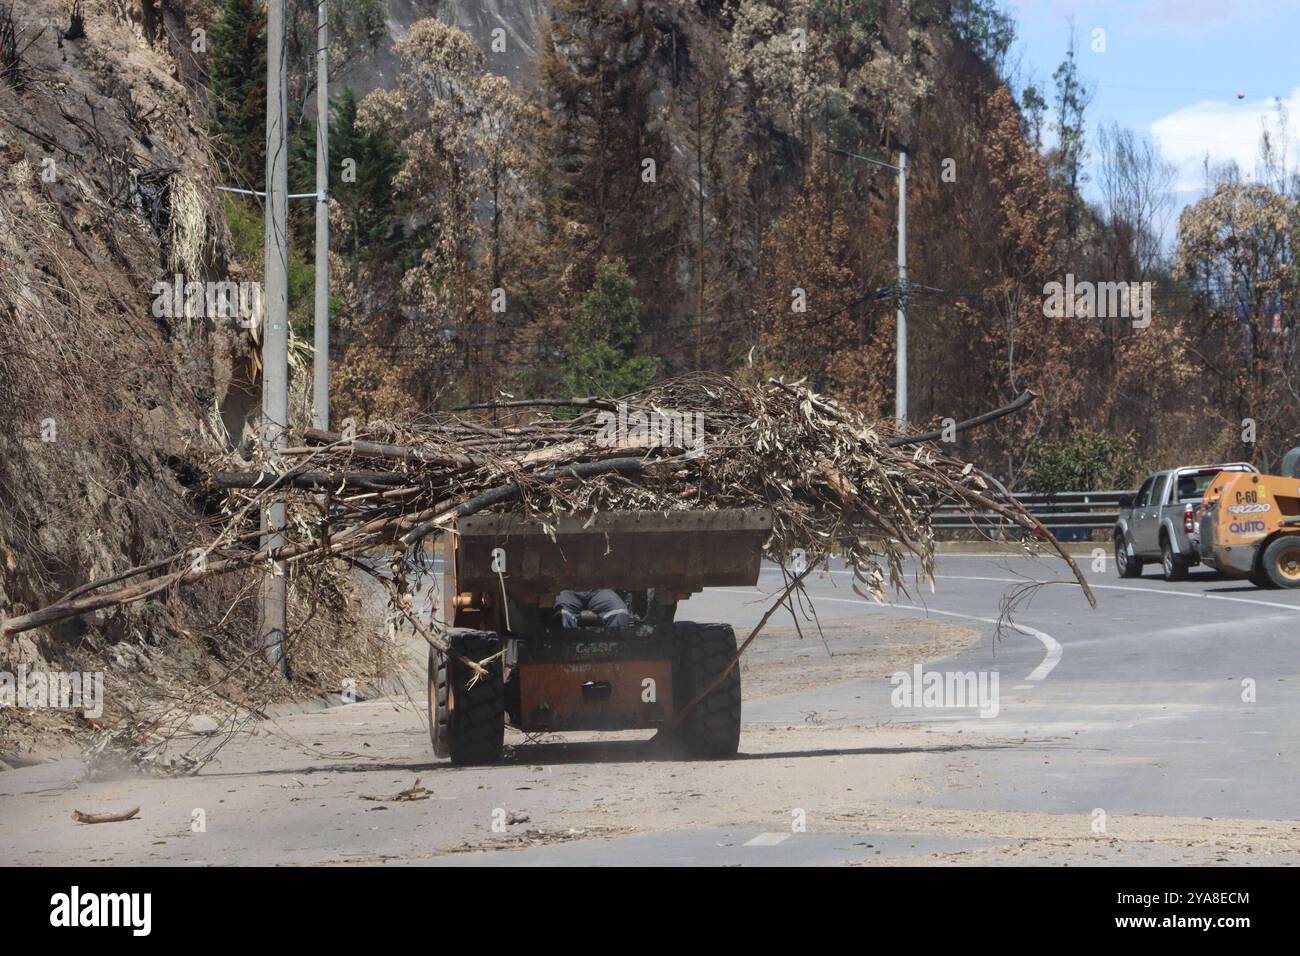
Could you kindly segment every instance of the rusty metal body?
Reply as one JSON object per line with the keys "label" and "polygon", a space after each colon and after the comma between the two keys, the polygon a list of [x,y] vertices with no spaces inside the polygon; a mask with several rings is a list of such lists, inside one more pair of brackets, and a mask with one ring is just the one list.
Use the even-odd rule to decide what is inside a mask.
{"label": "rusty metal body", "polygon": [[656,728],[666,723],[673,716],[673,646],[671,625],[640,625],[630,629],[597,627],[550,631],[521,643],[518,650],[519,700],[518,715],[521,727],[531,730],[611,730]]}
{"label": "rusty metal body", "polygon": [[[764,543],[772,527],[767,511],[686,511],[682,512],[610,512],[588,517],[563,517],[547,522],[508,515],[477,515],[460,520],[446,537],[442,617],[447,626],[497,632],[505,640],[506,710],[514,726],[525,731],[612,730],[660,727],[673,718],[676,649],[673,620],[678,602],[709,586],[751,586],[757,582]],[[554,602],[559,591],[610,588],[631,592],[632,626],[621,628],[590,626],[566,629],[555,625]]]}

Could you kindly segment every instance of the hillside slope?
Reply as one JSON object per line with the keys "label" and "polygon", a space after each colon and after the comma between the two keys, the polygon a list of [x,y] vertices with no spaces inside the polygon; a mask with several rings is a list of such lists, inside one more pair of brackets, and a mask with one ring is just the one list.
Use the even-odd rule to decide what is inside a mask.
{"label": "hillside slope", "polygon": [[[258,280],[229,259],[230,244],[196,101],[183,80],[195,64],[177,60],[178,38],[191,36],[187,10],[207,15],[201,4],[170,3],[160,21],[149,3],[87,2],[83,37],[62,36],[69,24],[61,1],[31,0],[15,18],[22,60],[0,85],[0,314],[0,613],[24,614],[90,579],[101,578],[197,544],[201,513],[183,485],[189,462],[238,445],[246,437],[261,394],[254,334],[235,318],[176,306],[161,292],[189,282]],[[0,707],[0,756],[30,746],[30,731],[45,728],[112,729],[134,709],[164,701],[168,687],[200,681],[233,682],[256,619],[244,582],[228,580],[185,596],[163,593],[138,606],[0,640],[0,671],[16,674],[21,668],[105,670],[107,715],[94,723],[65,711],[37,713]],[[298,677],[307,682],[338,680],[338,668],[304,653]],[[337,618],[315,619],[314,628],[339,625]]]}

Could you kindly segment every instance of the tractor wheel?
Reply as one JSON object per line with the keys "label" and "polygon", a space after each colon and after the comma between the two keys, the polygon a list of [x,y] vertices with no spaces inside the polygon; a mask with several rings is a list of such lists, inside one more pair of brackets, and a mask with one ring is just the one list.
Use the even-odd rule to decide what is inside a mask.
{"label": "tractor wheel", "polygon": [[472,671],[458,660],[461,656],[474,661],[481,661],[498,653],[502,642],[494,632],[452,628],[448,636],[450,655],[446,658],[430,648],[428,669],[430,730],[435,755],[450,758],[454,765],[486,764],[498,760],[503,749],[505,692],[502,663],[500,657],[482,666],[488,672],[471,685]]}
{"label": "tractor wheel", "polygon": [[[675,622],[674,627],[676,649],[674,665],[675,708],[679,711],[712,686],[736,656],[737,644],[735,633],[730,625]],[[738,749],[741,714],[741,676],[737,665],[687,715],[678,727],[678,738],[691,758],[718,759],[733,757]]]}
{"label": "tractor wheel", "polygon": [[1187,563],[1178,555],[1173,552],[1171,543],[1167,537],[1162,537],[1162,568],[1164,580],[1168,582],[1182,581],[1187,579],[1189,571]]}
{"label": "tractor wheel", "polygon": [[1267,546],[1261,558],[1261,569],[1272,583],[1281,588],[1300,588],[1300,535],[1288,534],[1275,539]]}
{"label": "tractor wheel", "polygon": [[1143,564],[1141,560],[1129,554],[1123,534],[1116,534],[1114,541],[1114,549],[1115,567],[1120,578],[1129,579],[1141,577]]}

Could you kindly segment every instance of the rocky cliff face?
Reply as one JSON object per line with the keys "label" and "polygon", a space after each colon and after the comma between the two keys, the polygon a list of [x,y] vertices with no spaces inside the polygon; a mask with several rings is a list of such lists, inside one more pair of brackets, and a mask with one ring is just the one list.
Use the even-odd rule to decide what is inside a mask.
{"label": "rocky cliff face", "polygon": [[[14,616],[45,605],[76,586],[192,547],[201,537],[202,507],[185,488],[189,463],[236,444],[261,399],[255,334],[237,319],[174,301],[178,284],[260,280],[260,265],[235,263],[201,118],[190,39],[198,3],[143,0],[89,0],[84,5],[84,31],[70,30],[66,2],[27,0],[19,8],[0,3],[0,20],[11,15],[22,54],[0,66],[0,468],[0,616]],[[191,594],[158,594],[149,602],[13,637],[0,637],[0,672],[29,667],[102,669],[119,708],[134,677],[210,678],[214,660],[246,647],[253,611],[235,581]],[[3,738],[21,725],[72,717],[0,709],[0,752],[14,750]]]}
{"label": "rocky cliff face", "polygon": [[[0,197],[1,314],[5,400],[0,411],[0,494],[6,519],[0,530],[0,598],[9,608],[38,602],[90,576],[111,573],[123,558],[148,556],[174,538],[167,513],[184,506],[167,457],[225,445],[223,413],[231,399],[243,409],[256,385],[251,379],[249,334],[234,324],[153,307],[155,283],[205,280],[229,275],[228,243],[206,148],[180,66],[168,51],[167,22],[149,20],[138,7],[120,18],[110,3],[87,4],[84,38],[63,37],[66,4],[34,0],[17,23],[29,42],[17,80],[0,84],[0,171],[7,185]],[[183,16],[171,15],[170,28],[188,34]],[[130,507],[134,495],[153,504],[144,510]]]}

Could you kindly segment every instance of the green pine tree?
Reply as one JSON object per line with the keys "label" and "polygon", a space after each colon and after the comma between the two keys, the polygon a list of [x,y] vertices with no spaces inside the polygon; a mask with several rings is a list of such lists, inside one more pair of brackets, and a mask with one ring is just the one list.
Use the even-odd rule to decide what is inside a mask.
{"label": "green pine tree", "polygon": [[[358,97],[349,85],[333,98],[330,108],[329,173],[330,195],[343,209],[352,226],[351,238],[354,245],[340,251],[365,257],[383,252],[382,245],[397,214],[392,182],[401,165],[400,147],[386,131],[367,131],[357,124]],[[290,143],[290,185],[293,192],[309,192],[315,189],[316,134],[314,121],[308,120]]]}
{"label": "green pine tree", "polygon": [[601,259],[593,283],[576,310],[568,345],[568,356],[563,379],[569,395],[591,395],[622,396],[640,390],[652,383],[658,371],[658,362],[654,357],[635,355],[640,326],[641,303],[633,294],[634,284],[622,260]]}
{"label": "green pine tree", "polygon": [[259,189],[265,173],[266,63],[265,11],[259,0],[223,0],[221,15],[210,33],[211,60],[208,125],[210,132],[218,142],[218,151],[231,180]]}

